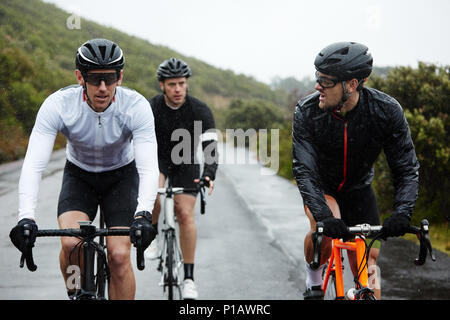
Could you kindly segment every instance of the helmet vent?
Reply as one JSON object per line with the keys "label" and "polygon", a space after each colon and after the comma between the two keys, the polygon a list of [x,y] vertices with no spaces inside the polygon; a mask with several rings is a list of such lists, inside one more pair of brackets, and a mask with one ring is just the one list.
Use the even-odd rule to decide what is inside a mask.
{"label": "helmet vent", "polygon": [[329,58],[331,59],[327,59],[326,62],[326,63],[331,65],[334,64],[341,62],[341,59],[333,58]]}
{"label": "helmet vent", "polygon": [[102,60],[105,60],[106,46],[99,46],[99,49],[101,54]]}
{"label": "helmet vent", "polygon": [[92,46],[90,45],[92,44],[86,43],[85,45],[86,49],[87,47],[88,49],[93,56],[95,56],[95,52]]}
{"label": "helmet vent", "polygon": [[349,51],[349,47],[345,47],[335,53],[337,53],[343,55],[347,55]]}
{"label": "helmet vent", "polygon": [[111,60],[115,52],[116,46],[117,45],[113,45],[111,48],[109,57]]}

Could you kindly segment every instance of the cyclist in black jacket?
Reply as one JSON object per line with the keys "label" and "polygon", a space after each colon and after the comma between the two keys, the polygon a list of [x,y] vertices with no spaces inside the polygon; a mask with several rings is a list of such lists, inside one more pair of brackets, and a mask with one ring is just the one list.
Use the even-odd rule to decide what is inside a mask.
{"label": "cyclist in black jacket", "polygon": [[[330,256],[331,238],[345,238],[347,226],[363,223],[379,224],[379,215],[374,192],[371,185],[374,175],[373,164],[383,149],[392,173],[395,192],[393,214],[383,222],[383,232],[386,237],[403,235],[408,227],[418,193],[418,173],[419,165],[407,122],[400,105],[395,99],[382,92],[363,86],[366,79],[371,74],[373,60],[366,46],[351,42],[341,42],[327,46],[315,58],[317,92],[299,101],[295,110],[293,125],[293,173],[305,205],[305,210],[311,224],[311,230],[306,237],[304,247],[307,272],[305,299],[323,298],[321,273],[326,260]],[[311,236],[317,221],[324,222],[324,234],[329,237],[324,242],[321,266],[317,271],[310,270],[309,265],[313,258],[313,248]],[[371,250],[369,265],[375,265],[379,250]]]}
{"label": "cyclist in black jacket", "polygon": [[[163,94],[153,97],[150,101],[155,120],[155,128],[158,145],[158,155],[160,175],[159,186],[163,188],[168,177],[173,187],[195,188],[196,183],[202,178],[209,182],[209,195],[212,192],[218,163],[217,140],[214,118],[208,106],[199,100],[187,94],[188,79],[191,75],[191,71],[188,65],[182,60],[172,58],[163,62],[158,68],[157,75]],[[193,275],[196,240],[196,228],[194,218],[194,208],[197,194],[189,193],[175,195],[175,211],[180,227],[180,243],[184,264],[183,299],[196,299],[198,295]],[[200,177],[200,167],[196,158],[196,150],[201,142],[204,156],[204,163],[202,175]],[[153,213],[153,222],[156,228],[161,208],[159,196],[158,196]],[[158,256],[156,240],[146,252],[146,257],[152,259]]]}

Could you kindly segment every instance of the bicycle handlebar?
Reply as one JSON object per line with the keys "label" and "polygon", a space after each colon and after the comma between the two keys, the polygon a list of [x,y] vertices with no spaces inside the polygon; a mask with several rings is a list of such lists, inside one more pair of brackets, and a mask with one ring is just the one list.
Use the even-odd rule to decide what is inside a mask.
{"label": "bicycle handlebar", "polygon": [[[80,223],[80,228],[56,229],[38,230],[36,237],[76,237],[80,238],[84,240],[90,240],[98,236],[130,236],[130,229],[101,229],[97,228],[89,222],[84,222],[84,221]],[[37,266],[34,262],[32,248],[30,248],[26,253],[22,253],[20,260],[20,268],[24,268],[24,262],[26,262],[27,268],[32,272],[37,270]],[[138,248],[138,252],[142,251],[141,258],[138,253],[137,262],[138,268],[143,265],[144,258],[143,257],[143,250]],[[27,242],[29,240],[26,238],[30,236],[29,230],[25,229],[24,234]],[[138,235],[136,236],[140,239]]]}
{"label": "bicycle handlebar", "polygon": [[[423,219],[420,227],[410,226],[407,233],[416,234],[417,237],[420,243],[419,254],[418,258],[414,260],[414,264],[419,266],[424,264],[428,253],[430,254],[432,261],[436,261],[433,251],[429,235],[429,224],[427,220]],[[324,226],[322,222],[317,222],[316,227],[316,231],[312,233],[312,237],[314,248],[314,255],[313,260],[310,264],[310,266],[314,271],[320,266],[321,254],[321,247],[323,236]],[[349,234],[356,235],[371,236],[380,237],[383,235],[382,226],[372,226],[368,224],[363,224],[347,228]]]}
{"label": "bicycle handlebar", "polygon": [[172,195],[179,194],[186,192],[200,192],[200,210],[201,214],[205,214],[206,201],[205,196],[205,192],[204,188],[208,187],[209,186],[209,182],[204,179],[200,179],[200,180],[196,187],[194,188],[172,187],[171,188],[170,184],[168,188],[158,188],[158,194],[169,196],[171,197]]}
{"label": "bicycle handlebar", "polygon": [[75,229],[57,229],[39,230],[37,236],[38,237],[51,237],[55,236],[66,237],[64,236],[70,237],[74,237],[87,238],[101,236],[129,236],[131,230],[127,229],[100,229],[96,228],[95,232],[92,234],[87,234],[81,229],[73,228]]}

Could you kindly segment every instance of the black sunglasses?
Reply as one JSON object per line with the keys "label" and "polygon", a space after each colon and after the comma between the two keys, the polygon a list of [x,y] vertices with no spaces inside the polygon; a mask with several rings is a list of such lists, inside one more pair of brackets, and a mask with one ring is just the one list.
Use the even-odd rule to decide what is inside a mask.
{"label": "black sunglasses", "polygon": [[116,72],[112,73],[87,73],[84,77],[85,81],[90,84],[95,86],[99,86],[101,83],[101,81],[105,81],[105,85],[111,85],[117,82],[118,81],[118,77]]}
{"label": "black sunglasses", "polygon": [[341,82],[340,80],[336,79],[329,78],[327,77],[319,76],[317,72],[316,73],[316,82],[321,86],[324,88],[330,88],[334,87],[337,83]]}

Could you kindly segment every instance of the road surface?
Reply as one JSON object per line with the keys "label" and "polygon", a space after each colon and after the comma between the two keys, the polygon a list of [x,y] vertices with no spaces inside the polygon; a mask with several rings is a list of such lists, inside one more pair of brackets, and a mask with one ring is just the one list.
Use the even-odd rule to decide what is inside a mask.
{"label": "road surface", "polygon": [[[214,193],[207,200],[207,214],[201,215],[196,207],[196,218],[198,233],[195,270],[195,277],[201,300],[300,300],[304,289],[305,270],[303,259],[303,239],[310,226],[303,212],[303,205],[296,186],[289,181],[279,177],[257,164],[239,164],[227,163],[219,166]],[[17,184],[22,162],[18,161],[0,166],[0,196],[2,224],[0,224],[0,299],[67,299],[58,263],[59,240],[55,238],[38,238],[34,251],[35,259],[38,269],[34,272],[19,268],[19,254],[9,240],[9,230],[17,223]],[[401,239],[394,239],[384,243],[379,262],[381,273],[382,296],[386,299],[450,299],[450,257],[437,251],[438,263],[429,262],[423,267],[415,267],[411,262],[419,250],[416,245]],[[54,153],[42,180],[37,209],[37,221],[40,229],[57,228],[56,209],[65,158],[64,150]],[[164,300],[155,261],[146,261],[146,268],[142,272],[134,268],[137,284],[136,299]],[[351,278],[347,271],[347,281]]]}

